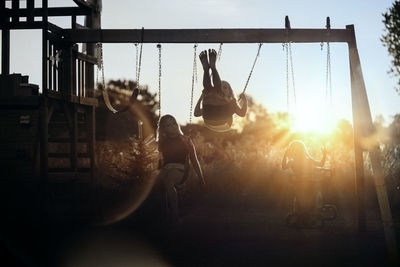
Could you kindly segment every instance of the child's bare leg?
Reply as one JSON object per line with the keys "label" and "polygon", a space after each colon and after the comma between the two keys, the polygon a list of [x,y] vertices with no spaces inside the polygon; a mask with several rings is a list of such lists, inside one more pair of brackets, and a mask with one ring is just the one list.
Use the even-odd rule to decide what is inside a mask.
{"label": "child's bare leg", "polygon": [[203,85],[204,89],[211,88],[212,88],[209,71],[210,67],[207,56],[207,50],[203,50],[199,55],[200,60],[202,64],[204,72],[203,77]]}
{"label": "child's bare leg", "polygon": [[218,72],[216,68],[216,66],[217,52],[213,49],[209,49],[209,56],[210,68],[212,72],[212,76],[214,88],[218,90],[221,90],[221,80]]}

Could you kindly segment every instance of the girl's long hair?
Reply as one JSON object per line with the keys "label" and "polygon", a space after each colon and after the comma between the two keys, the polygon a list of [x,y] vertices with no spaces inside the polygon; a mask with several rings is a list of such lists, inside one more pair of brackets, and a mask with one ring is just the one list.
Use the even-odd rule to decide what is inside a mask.
{"label": "girl's long hair", "polygon": [[287,152],[288,150],[288,156],[292,158],[303,159],[312,158],[309,153],[307,148],[303,141],[299,140],[293,140],[288,146]]}
{"label": "girl's long hair", "polygon": [[165,122],[168,120],[173,120],[176,125],[176,130],[178,135],[183,135],[183,134],[179,125],[176,120],[172,115],[168,114],[167,115],[163,115],[160,119],[158,126],[157,132],[157,136],[156,140],[157,140],[159,144],[163,144],[168,138],[168,136],[166,132],[165,131]]}
{"label": "girl's long hair", "polygon": [[221,89],[224,94],[225,98],[230,99],[236,99],[235,95],[230,85],[227,81],[222,80],[221,83]]}

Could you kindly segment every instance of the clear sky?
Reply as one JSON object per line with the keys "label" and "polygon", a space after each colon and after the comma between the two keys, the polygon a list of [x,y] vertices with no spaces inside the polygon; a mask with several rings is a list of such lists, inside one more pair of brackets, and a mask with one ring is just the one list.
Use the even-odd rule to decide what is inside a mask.
{"label": "clear sky", "polygon": [[[289,15],[292,28],[325,28],[325,18],[330,15],[332,28],[344,28],[349,24],[354,24],[361,63],[373,118],[380,113],[390,122],[392,114],[400,113],[400,98],[394,90],[396,80],[386,73],[390,67],[390,58],[380,39],[383,32],[382,14],[392,5],[393,1],[385,0],[346,0],[324,1],[311,0],[297,1],[245,0],[177,0],[119,1],[103,0],[102,27],[107,28],[202,28],[284,28],[284,16]],[[189,119],[190,96],[193,58],[193,44],[162,44],[162,112],[175,115],[182,124]],[[321,49],[320,44],[293,44],[292,48],[297,99],[297,108],[303,110],[307,114],[326,112],[325,91],[326,45]],[[265,44],[262,48],[260,57],[247,90],[250,95],[270,111],[286,111],[286,79],[285,54],[281,44]],[[14,31],[12,35],[11,53],[11,72],[30,74],[32,83],[41,84],[40,63],[40,36],[38,32]],[[223,44],[221,61],[217,65],[222,79],[229,81],[235,92],[239,94],[245,83],[257,50],[257,44]],[[331,44],[333,100],[332,112],[335,118],[344,117],[351,120],[350,79],[347,44],[336,44]],[[105,79],[135,79],[135,47],[131,44],[104,44]],[[143,50],[143,59],[140,83],[149,85],[151,91],[158,91],[158,52],[155,44],[145,44]],[[198,61],[198,81],[195,87],[195,102],[202,91],[201,80],[202,70]],[[56,3],[49,1],[51,6],[73,5],[73,1],[61,0]],[[198,51],[209,48],[218,49],[219,44],[199,44]],[[63,26],[69,26],[64,19],[52,20]]]}

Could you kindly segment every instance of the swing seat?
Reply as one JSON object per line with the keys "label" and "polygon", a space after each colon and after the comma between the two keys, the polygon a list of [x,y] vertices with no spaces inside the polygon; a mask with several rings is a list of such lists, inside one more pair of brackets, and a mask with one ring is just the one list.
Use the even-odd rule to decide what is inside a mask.
{"label": "swing seat", "polygon": [[205,127],[215,132],[226,132],[230,130],[232,125],[225,121],[226,122],[221,121],[220,125],[217,121],[204,120],[204,123]]}

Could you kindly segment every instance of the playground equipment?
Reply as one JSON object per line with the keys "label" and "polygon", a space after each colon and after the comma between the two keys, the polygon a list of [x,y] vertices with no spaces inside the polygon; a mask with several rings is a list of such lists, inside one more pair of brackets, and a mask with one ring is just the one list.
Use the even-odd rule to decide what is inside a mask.
{"label": "playground equipment", "polygon": [[[2,153],[8,158],[2,158],[0,167],[9,174],[30,176],[38,170],[40,180],[44,186],[55,173],[78,177],[81,171],[86,171],[94,183],[95,111],[98,101],[95,97],[94,66],[99,63],[96,43],[265,43],[303,43],[340,42],[348,44],[349,54],[354,135],[355,175],[357,199],[358,230],[364,233],[366,229],[366,219],[364,203],[364,176],[363,153],[369,151],[385,233],[390,255],[397,255],[396,242],[389,203],[382,169],[378,144],[373,141],[374,130],[356,42],[354,26],[349,24],[343,29],[295,29],[288,27],[279,29],[101,29],[101,1],[74,0],[75,7],[48,7],[48,0],[42,0],[40,7],[35,7],[35,0],[11,1],[0,1],[0,28],[2,32],[2,46],[1,93],[0,104],[2,117],[1,128],[9,130],[1,136]],[[16,29],[40,29],[42,33],[42,86],[40,95],[33,89],[24,90],[26,82],[10,74],[10,31]],[[70,159],[68,168],[56,170],[49,168],[49,159],[55,157]],[[66,30],[48,21],[48,17],[63,16],[71,19],[71,28]],[[70,148],[69,152],[52,154],[49,150],[50,142],[66,143]],[[89,160],[89,164],[84,168],[78,167],[78,160],[81,156]],[[86,16],[86,25],[78,25],[76,16]],[[55,137],[51,134],[57,125],[61,133],[61,137]],[[78,145],[86,143],[87,151],[78,153]],[[79,52],[78,43],[86,44],[86,52]],[[59,114],[62,124],[55,120]],[[26,3],[26,7],[22,8],[20,2]],[[38,161],[40,168],[36,167]],[[24,173],[19,172],[24,169]]]}

